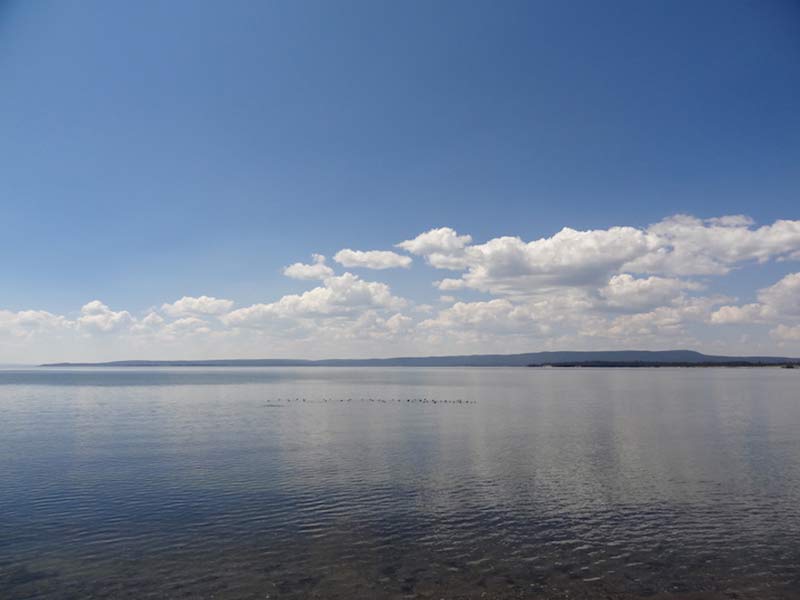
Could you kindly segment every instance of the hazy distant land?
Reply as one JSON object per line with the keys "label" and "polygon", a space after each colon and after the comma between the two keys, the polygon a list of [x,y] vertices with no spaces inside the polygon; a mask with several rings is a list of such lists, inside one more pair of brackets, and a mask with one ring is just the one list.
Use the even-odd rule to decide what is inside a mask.
{"label": "hazy distant land", "polygon": [[467,366],[484,367],[532,366],[539,367],[715,367],[800,366],[800,358],[765,356],[722,356],[708,355],[689,350],[645,351],[626,350],[622,351],[568,351],[509,354],[466,355],[357,359],[334,359],[312,360],[290,359],[232,359],[210,360],[132,360],[101,362],[69,362],[51,363],[39,365],[45,367],[260,367],[323,366],[359,367],[366,366],[389,367],[463,367]]}

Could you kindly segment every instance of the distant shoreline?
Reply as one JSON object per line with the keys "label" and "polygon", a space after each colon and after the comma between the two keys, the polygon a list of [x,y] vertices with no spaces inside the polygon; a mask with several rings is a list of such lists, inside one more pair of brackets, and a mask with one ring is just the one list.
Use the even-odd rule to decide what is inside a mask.
{"label": "distant shoreline", "polygon": [[796,361],[788,362],[755,362],[741,361],[719,362],[700,362],[696,363],[686,362],[624,362],[602,361],[588,361],[584,362],[575,362],[527,365],[531,367],[544,368],[659,368],[663,367],[692,368],[785,368],[789,369],[800,368],[800,362]]}
{"label": "distant shoreline", "polygon": [[441,356],[379,358],[367,359],[330,359],[314,360],[292,359],[228,359],[206,360],[130,360],[103,362],[63,362],[43,364],[39,367],[298,367],[302,366],[345,367],[448,367],[512,367],[693,367],[737,367],[800,366],[800,358],[768,356],[712,356],[689,350],[644,351],[625,350],[621,351],[563,351],[510,354],[463,355]]}

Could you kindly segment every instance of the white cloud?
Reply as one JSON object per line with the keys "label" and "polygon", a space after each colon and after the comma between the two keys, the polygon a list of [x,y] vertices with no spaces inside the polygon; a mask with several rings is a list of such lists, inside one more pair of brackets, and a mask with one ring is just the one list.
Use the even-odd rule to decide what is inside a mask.
{"label": "white cloud", "polygon": [[796,317],[800,316],[800,272],[787,275],[775,284],[764,289],[759,292],[758,297],[760,302],[782,316]]}
{"label": "white cloud", "polygon": [[710,322],[716,324],[733,324],[765,322],[785,318],[793,318],[800,317],[800,273],[793,273],[787,275],[775,284],[760,290],[757,295],[759,302],[739,306],[727,305],[722,307],[711,315]]}
{"label": "white cloud", "polygon": [[15,312],[0,309],[0,334],[5,334],[17,337],[26,337],[41,333],[52,333],[62,329],[67,329],[73,326],[73,322],[60,315],[55,315],[49,312],[40,310],[26,310]]}
{"label": "white cloud", "polygon": [[473,241],[470,235],[460,235],[454,230],[448,227],[444,227],[430,230],[417,236],[416,238],[396,244],[396,246],[403,249],[412,254],[424,256],[428,263],[437,268],[454,269],[461,269],[465,267],[464,254],[464,248]]}
{"label": "white cloud", "polygon": [[97,299],[84,305],[81,310],[81,316],[77,321],[79,328],[86,331],[100,333],[111,333],[122,329],[133,323],[133,318],[128,311],[114,311]]}
{"label": "white cloud", "polygon": [[669,306],[663,306],[644,312],[620,316],[610,320],[600,319],[589,319],[581,332],[585,335],[617,339],[630,339],[635,338],[684,336],[688,334],[685,327],[689,324],[699,325],[708,320],[710,312],[717,306],[725,301],[725,297],[700,297],[696,298],[682,297]]}
{"label": "white cloud", "polygon": [[409,327],[413,321],[411,317],[398,313],[386,319],[386,326],[388,330],[394,333],[397,333]]}
{"label": "white cloud", "polygon": [[195,317],[183,317],[185,318],[178,319],[170,323],[164,328],[164,332],[168,335],[201,334],[210,333],[211,329],[205,320]]}
{"label": "white cloud", "polygon": [[454,229],[447,227],[432,229],[419,235],[413,239],[398,243],[397,246],[411,253],[425,256],[436,253],[451,253],[459,250],[471,243],[472,239],[470,235],[459,235]]}
{"label": "white cloud", "polygon": [[649,249],[648,239],[641,231],[628,227],[615,227],[608,230],[579,231],[566,227],[553,236],[526,243],[515,237],[496,238],[482,245],[472,246],[467,249],[470,260],[469,270],[463,277],[468,286],[480,290],[498,293],[523,293],[535,291],[541,287],[590,284],[605,279],[627,261]]}
{"label": "white cloud", "polygon": [[151,311],[142,319],[136,322],[131,328],[131,333],[145,335],[158,333],[164,325],[165,321],[163,317],[154,311]]}
{"label": "white cloud", "polygon": [[[526,242],[517,237],[499,237],[478,245],[466,245],[470,236],[458,236],[452,229],[435,230],[399,245],[423,256],[433,267],[466,270],[461,279],[444,279],[437,284],[442,291],[466,287],[497,294],[528,294],[558,285],[582,285],[605,280],[626,262],[648,251],[651,245],[644,232],[631,227],[617,227],[607,230],[583,231],[565,228],[552,237]],[[445,240],[438,245],[425,238],[434,233]]]}
{"label": "white cloud", "polygon": [[655,307],[669,303],[674,300],[685,290],[697,290],[703,288],[700,284],[673,278],[667,278],[652,276],[645,278],[636,278],[628,274],[620,274],[612,277],[606,286],[599,290],[600,295],[605,299],[610,307],[631,310],[638,310]]}
{"label": "white cloud", "polygon": [[233,301],[225,299],[219,299],[203,295],[199,297],[193,297],[185,296],[171,304],[163,304],[161,308],[164,313],[172,317],[179,317],[197,315],[219,315],[229,311],[234,305]]}
{"label": "white cloud", "polygon": [[168,322],[160,315],[154,312],[150,312],[143,318],[135,322],[130,330],[132,334],[140,336],[150,336],[161,341],[173,341],[185,336],[210,334],[213,330],[209,322],[198,316],[184,316]]}
{"label": "white cloud", "polygon": [[439,281],[434,282],[434,286],[443,291],[452,291],[464,289],[466,287],[466,283],[462,279],[446,278]]}
{"label": "white cloud", "polygon": [[472,245],[470,236],[461,236],[449,228],[434,229],[397,245],[410,252],[424,256],[428,263],[437,268],[464,271],[460,279],[445,279],[437,284],[441,290],[456,289],[459,285],[494,294],[521,295],[541,293],[558,286],[592,286],[615,275],[627,272],[661,276],[722,275],[739,265],[753,261],[764,262],[773,258],[788,259],[800,251],[800,221],[779,220],[771,225],[754,228],[751,219],[738,215],[705,220],[678,214],[642,229],[631,227],[612,227],[608,229],[581,231],[566,227],[552,236],[528,242],[516,237],[498,237],[481,244]]}
{"label": "white cloud", "polygon": [[326,256],[319,254],[312,254],[313,264],[295,263],[283,269],[283,274],[288,277],[301,280],[320,280],[325,279],[334,275],[333,269],[325,264],[326,260]]}
{"label": "white cloud", "polygon": [[490,301],[470,302],[458,302],[451,307],[440,312],[436,319],[428,319],[421,324],[421,328],[448,328],[468,326],[477,326],[483,328],[506,329],[515,306],[507,299],[495,299]]}
{"label": "white cloud", "polygon": [[730,324],[753,323],[759,322],[768,316],[763,305],[756,303],[752,303],[741,306],[733,306],[729,305],[723,306],[710,315],[710,322],[714,324]]}
{"label": "white cloud", "polygon": [[764,262],[773,258],[786,257],[800,249],[800,220],[779,220],[772,224],[753,229],[751,220],[741,216],[723,217],[704,221],[687,215],[678,215],[664,220],[647,228],[647,234],[656,249],[630,262],[624,269],[635,272],[662,273],[681,275],[723,275],[739,264],[751,261]]}
{"label": "white cloud", "polygon": [[[472,302],[456,301],[453,305],[439,311],[435,317],[428,318],[419,324],[420,332],[429,333],[434,332],[442,336],[453,336],[464,341],[476,342],[480,340],[484,342],[491,341],[486,335],[495,335],[499,339],[511,336],[532,338],[539,346],[541,337],[555,334],[557,330],[562,332],[580,326],[587,315],[594,310],[596,302],[586,290],[571,288],[562,288],[551,293],[532,297],[507,297]],[[460,334],[468,330],[481,337],[461,338]]]}
{"label": "white cloud", "polygon": [[354,320],[343,320],[339,319],[326,321],[321,324],[322,330],[336,339],[357,340],[355,339],[389,340],[406,333],[413,323],[413,319],[398,312],[388,317],[382,316],[378,311],[368,310],[360,315]]}
{"label": "white cloud", "polygon": [[334,256],[334,260],[346,267],[351,268],[364,268],[380,270],[391,268],[407,268],[411,265],[412,261],[410,257],[401,255],[391,251],[360,251],[348,249],[342,249]]}
{"label": "white cloud", "polygon": [[297,318],[327,315],[343,315],[370,308],[395,309],[403,307],[407,301],[393,295],[388,285],[378,282],[368,282],[351,273],[325,279],[323,285],[303,293],[284,296],[275,302],[267,304],[258,304],[236,310],[223,317],[225,323],[235,326],[259,326],[277,318]]}
{"label": "white cloud", "polygon": [[787,341],[796,341],[800,342],[800,325],[794,326],[788,326],[781,324],[771,331],[770,334],[777,339]]}
{"label": "white cloud", "polygon": [[724,216],[706,219],[706,223],[713,226],[730,227],[748,227],[754,224],[754,220],[750,217],[745,215],[728,215]]}
{"label": "white cloud", "polygon": [[[410,289],[423,290],[413,303],[399,296],[384,282],[365,280],[349,272],[337,276],[323,255],[314,255],[310,264],[296,263],[283,269],[288,277],[315,282],[307,290],[236,309],[232,300],[206,296],[186,297],[139,314],[111,308],[97,300],[85,304],[75,319],[41,310],[0,310],[0,361],[20,362],[22,356],[55,356],[60,359],[109,358],[108,353],[120,353],[116,358],[286,355],[291,356],[334,356],[520,351],[548,348],[627,347],[687,347],[732,353],[796,348],[800,354],[800,273],[792,273],[758,292],[754,300],[740,304],[715,293],[716,276],[747,279],[751,271],[737,271],[737,267],[800,258],[800,221],[779,221],[760,227],[741,214],[704,220],[678,215],[645,227],[620,227],[582,231],[566,227],[552,235],[530,241],[506,235],[475,244],[471,237],[446,227],[432,229],[396,246],[438,268],[454,272],[433,282],[437,292],[416,282]],[[359,251],[344,249],[334,259],[341,264],[370,268],[407,267],[413,258],[392,251]],[[448,294],[456,290],[464,291],[462,301]]]}
{"label": "white cloud", "polygon": [[428,319],[419,324],[420,330],[433,330],[458,332],[466,329],[499,334],[532,334],[539,335],[548,330],[550,326],[543,322],[537,322],[535,311],[530,306],[522,305],[517,305],[507,299],[495,299],[487,301],[467,302],[457,302],[450,307],[439,312],[436,318]]}
{"label": "white cloud", "polygon": [[161,316],[154,312],[150,312],[146,317],[141,320],[141,324],[150,327],[158,327],[164,323],[164,320]]}

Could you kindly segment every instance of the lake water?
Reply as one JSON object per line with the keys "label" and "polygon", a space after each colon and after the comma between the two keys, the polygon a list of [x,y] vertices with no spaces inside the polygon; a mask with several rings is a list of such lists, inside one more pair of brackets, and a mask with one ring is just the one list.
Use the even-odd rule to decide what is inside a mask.
{"label": "lake water", "polygon": [[686,598],[800,598],[800,371],[775,369],[312,368],[0,370],[0,598]]}

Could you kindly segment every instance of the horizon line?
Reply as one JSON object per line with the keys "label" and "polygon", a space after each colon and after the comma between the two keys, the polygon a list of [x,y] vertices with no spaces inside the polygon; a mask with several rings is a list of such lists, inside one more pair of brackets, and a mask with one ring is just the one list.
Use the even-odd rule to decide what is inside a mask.
{"label": "horizon line", "polygon": [[624,349],[620,350],[548,350],[512,353],[458,354],[373,357],[321,358],[314,359],[298,358],[214,358],[192,359],[128,359],[89,361],[66,361],[20,364],[9,364],[5,366],[35,366],[42,367],[120,365],[140,363],[168,365],[178,363],[188,365],[204,363],[238,363],[271,362],[314,364],[325,363],[394,361],[417,360],[470,359],[485,358],[509,358],[533,355],[554,354],[619,354],[624,353],[657,354],[685,352],[711,358],[734,359],[800,360],[800,357],[773,355],[726,355],[708,354],[692,349],[679,348],[675,349],[653,350]]}

